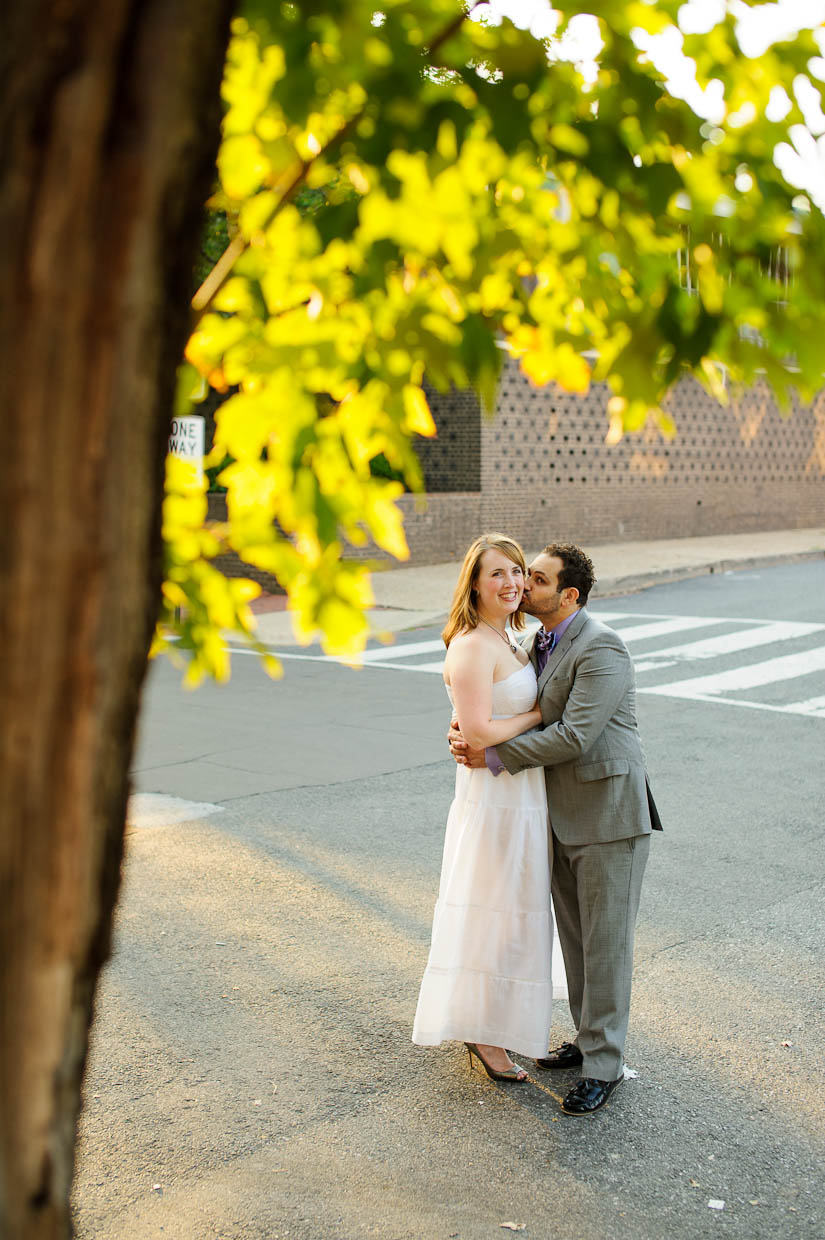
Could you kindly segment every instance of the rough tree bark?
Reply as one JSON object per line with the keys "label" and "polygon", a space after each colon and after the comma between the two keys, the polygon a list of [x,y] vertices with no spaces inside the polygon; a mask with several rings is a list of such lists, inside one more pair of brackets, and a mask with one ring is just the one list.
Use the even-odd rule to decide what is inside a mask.
{"label": "rough tree bark", "polygon": [[232,0],[11,0],[4,7],[0,37],[0,485],[0,1235],[11,1240],[67,1236],[75,1131],[96,979],[109,950],[111,920],[117,894],[134,727],[159,592],[162,473],[174,371],[187,329],[190,268],[218,141],[220,80]]}

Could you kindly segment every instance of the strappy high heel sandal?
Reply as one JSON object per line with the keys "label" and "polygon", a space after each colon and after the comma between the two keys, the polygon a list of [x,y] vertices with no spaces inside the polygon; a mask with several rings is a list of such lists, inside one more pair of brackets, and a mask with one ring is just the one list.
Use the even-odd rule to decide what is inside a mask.
{"label": "strappy high heel sandal", "polygon": [[473,1065],[473,1055],[477,1057],[489,1078],[504,1083],[522,1083],[528,1079],[528,1075],[525,1070],[516,1066],[502,1072],[491,1067],[484,1058],[476,1044],[465,1042],[469,1057],[471,1069]]}

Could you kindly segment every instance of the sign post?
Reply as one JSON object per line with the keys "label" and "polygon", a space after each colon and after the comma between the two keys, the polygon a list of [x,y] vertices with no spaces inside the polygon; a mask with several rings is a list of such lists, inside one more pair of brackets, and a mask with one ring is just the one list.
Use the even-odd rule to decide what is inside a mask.
{"label": "sign post", "polygon": [[[183,476],[176,484],[188,491],[203,491],[204,482],[205,420],[201,414],[188,416],[173,417],[168,444],[168,454],[177,457],[185,463],[183,468],[179,471]],[[178,624],[181,618],[181,607],[175,607],[175,619]]]}

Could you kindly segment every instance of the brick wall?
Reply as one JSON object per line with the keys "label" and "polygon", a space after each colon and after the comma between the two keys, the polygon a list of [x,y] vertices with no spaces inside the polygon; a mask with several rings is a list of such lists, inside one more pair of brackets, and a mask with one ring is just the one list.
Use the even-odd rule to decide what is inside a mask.
{"label": "brick wall", "polygon": [[[668,408],[677,425],[677,438],[668,441],[652,426],[612,447],[605,446],[607,390],[597,385],[583,398],[554,387],[536,389],[508,359],[501,378],[496,418],[485,419],[472,392],[428,393],[439,430],[437,438],[418,445],[428,487],[427,499],[406,495],[401,500],[412,563],[423,564],[461,557],[472,539],[483,531],[502,530],[527,545],[553,540],[573,540],[584,544],[811,526],[825,523],[825,391],[808,407],[795,406],[784,419],[766,389],[757,387],[732,398],[729,407],[720,406],[696,381],[684,380],[672,393]],[[230,575],[249,574],[269,589],[276,588],[273,579],[225,556],[219,564]],[[388,558],[373,547],[346,551],[356,558]],[[210,497],[210,515],[219,516],[220,499]]]}
{"label": "brick wall", "polygon": [[[825,522],[825,392],[809,407],[795,406],[784,419],[766,389],[755,388],[732,398],[729,407],[720,406],[696,381],[684,380],[672,393],[668,408],[677,425],[677,438],[668,441],[652,426],[612,447],[605,446],[607,390],[596,385],[584,398],[552,387],[535,389],[511,362],[507,363],[501,380],[496,420],[481,420],[480,523],[467,540],[483,530],[502,529],[524,543],[567,538],[586,543],[811,526]],[[440,495],[440,505],[429,514],[410,510],[406,522],[413,562],[425,563],[439,557],[434,524],[444,522],[444,559],[452,556],[457,531],[447,495]],[[467,516],[467,495],[460,496],[461,514]],[[432,400],[437,423],[441,418],[437,397]]]}
{"label": "brick wall", "polygon": [[432,440],[423,439],[418,442],[417,450],[423,469],[427,493],[480,491],[481,487],[482,420],[479,399],[473,391],[452,389],[448,394],[439,394],[425,382],[424,387],[431,408],[436,412],[438,435]]}

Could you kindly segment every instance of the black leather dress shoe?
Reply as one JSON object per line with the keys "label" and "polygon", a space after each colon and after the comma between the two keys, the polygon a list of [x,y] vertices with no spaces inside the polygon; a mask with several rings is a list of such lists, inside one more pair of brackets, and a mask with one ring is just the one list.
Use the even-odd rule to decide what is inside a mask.
{"label": "black leather dress shoe", "polygon": [[542,1070],[566,1069],[580,1066],[583,1062],[582,1052],[574,1045],[565,1041],[561,1046],[549,1052],[546,1058],[542,1058],[535,1061],[537,1067]]}
{"label": "black leather dress shoe", "polygon": [[563,1100],[562,1109],[564,1113],[572,1115],[583,1115],[590,1114],[603,1107],[614,1091],[625,1077],[623,1075],[615,1081],[604,1081],[592,1078],[582,1078]]}

